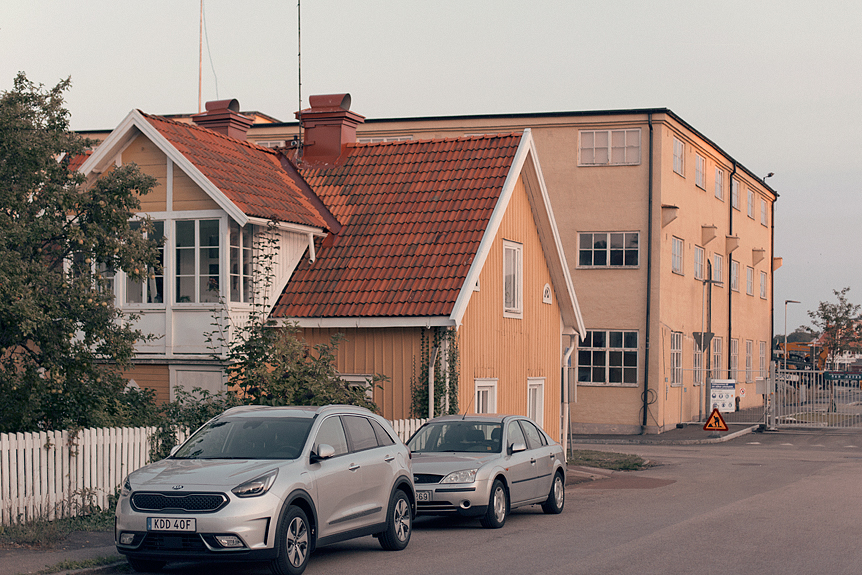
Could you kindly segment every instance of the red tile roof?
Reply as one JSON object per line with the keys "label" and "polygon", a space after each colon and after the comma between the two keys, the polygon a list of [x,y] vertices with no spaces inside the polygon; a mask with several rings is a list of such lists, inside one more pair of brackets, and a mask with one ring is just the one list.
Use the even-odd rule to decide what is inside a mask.
{"label": "red tile roof", "polygon": [[278,153],[273,150],[222,135],[204,128],[142,113],[143,117],[232,202],[248,216],[323,228],[327,227],[323,217],[282,167]]}
{"label": "red tile roof", "polygon": [[317,245],[316,262],[301,262],[272,312],[275,317],[304,318],[446,316],[451,313],[498,200],[523,135],[515,134],[449,139],[348,145],[346,161],[337,166],[316,167],[300,165],[299,172],[344,227],[338,235],[331,235]]}

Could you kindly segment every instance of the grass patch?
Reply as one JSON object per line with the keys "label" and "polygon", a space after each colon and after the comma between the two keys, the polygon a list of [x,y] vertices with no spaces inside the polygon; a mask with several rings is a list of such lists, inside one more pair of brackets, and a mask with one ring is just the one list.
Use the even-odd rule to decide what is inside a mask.
{"label": "grass patch", "polygon": [[118,555],[112,556],[103,556],[84,560],[76,561],[67,560],[48,567],[38,572],[40,575],[48,575],[60,572],[70,571],[89,568],[93,568],[116,563],[123,559]]}
{"label": "grass patch", "polygon": [[638,470],[643,469],[648,466],[648,462],[642,458],[636,455],[608,452],[588,450],[572,450],[569,455],[568,464],[599,468],[613,470]]}
{"label": "grass patch", "polygon": [[60,518],[53,521],[42,519],[23,524],[0,526],[0,546],[11,547],[49,547],[64,539],[71,533],[75,531],[95,532],[100,531],[109,531],[113,529],[114,515],[113,510],[106,510],[78,517],[72,517]]}

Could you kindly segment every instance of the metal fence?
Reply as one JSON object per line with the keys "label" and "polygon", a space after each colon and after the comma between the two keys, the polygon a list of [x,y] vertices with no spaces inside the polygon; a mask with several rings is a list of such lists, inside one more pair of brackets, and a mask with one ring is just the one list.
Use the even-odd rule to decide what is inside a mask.
{"label": "metal fence", "polygon": [[774,367],[774,376],[770,378],[769,400],[770,404],[768,425],[775,427],[787,426],[800,427],[833,428],[862,428],[862,391],[860,381],[862,374],[849,374],[841,372],[828,372],[804,370],[785,370],[778,362]]}

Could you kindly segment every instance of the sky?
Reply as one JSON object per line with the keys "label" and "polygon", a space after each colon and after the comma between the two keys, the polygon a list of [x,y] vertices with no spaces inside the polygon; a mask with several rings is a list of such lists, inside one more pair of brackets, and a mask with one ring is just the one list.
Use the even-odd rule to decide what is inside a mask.
{"label": "sky", "polygon": [[[670,109],[757,175],[776,174],[767,181],[780,195],[776,208],[775,253],[785,263],[775,274],[775,334],[784,334],[785,312],[788,331],[810,323],[807,312],[823,301],[836,301],[832,291],[850,286],[849,301],[862,305],[862,96],[862,3],[857,0],[725,0],[717,3],[698,0],[608,0],[601,2],[542,0],[366,0],[246,1],[206,0],[201,100],[237,98],[243,110],[257,110],[287,122],[311,94],[350,92],[355,111],[369,118],[624,109],[660,107]],[[153,114],[198,112],[201,0],[89,0],[77,3],[42,0],[0,2],[0,91],[11,90],[16,73],[23,70],[31,81],[50,86],[69,76],[73,83],[66,100],[73,130],[112,129],[134,108]]]}

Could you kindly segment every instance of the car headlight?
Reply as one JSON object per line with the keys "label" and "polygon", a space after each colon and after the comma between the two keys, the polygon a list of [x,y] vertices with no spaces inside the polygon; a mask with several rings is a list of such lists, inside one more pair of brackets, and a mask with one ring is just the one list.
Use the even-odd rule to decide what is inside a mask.
{"label": "car headlight", "polygon": [[123,481],[121,495],[126,496],[130,495],[132,491],[132,487],[130,481],[130,476],[127,475]]}
{"label": "car headlight", "polygon": [[254,479],[248,481],[232,489],[232,493],[239,497],[251,497],[263,495],[271,488],[279,471],[275,469],[267,473]]}
{"label": "car headlight", "polygon": [[471,483],[475,481],[478,469],[472,469],[468,470],[464,470],[451,473],[444,477],[441,483]]}

